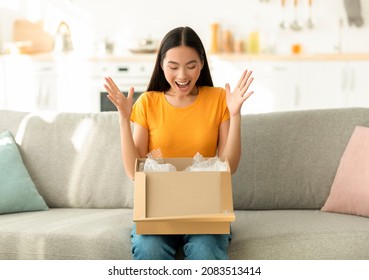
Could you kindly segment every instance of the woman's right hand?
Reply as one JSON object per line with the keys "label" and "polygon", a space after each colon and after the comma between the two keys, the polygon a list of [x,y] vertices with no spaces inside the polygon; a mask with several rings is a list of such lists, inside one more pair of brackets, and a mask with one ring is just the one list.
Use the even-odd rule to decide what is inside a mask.
{"label": "woman's right hand", "polygon": [[133,104],[133,100],[134,88],[130,87],[127,97],[122,93],[111,77],[106,77],[104,86],[108,93],[107,97],[108,97],[110,101],[114,104],[118,111],[120,115],[120,117],[126,120],[129,120],[130,118],[131,113]]}

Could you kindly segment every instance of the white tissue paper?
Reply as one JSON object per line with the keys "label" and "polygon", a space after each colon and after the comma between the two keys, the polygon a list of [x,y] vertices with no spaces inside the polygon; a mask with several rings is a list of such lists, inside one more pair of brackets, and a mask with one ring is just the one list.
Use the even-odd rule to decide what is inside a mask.
{"label": "white tissue paper", "polygon": [[[150,152],[147,156],[147,158],[144,163],[141,163],[140,167],[140,171],[149,172],[170,172],[177,171],[175,166],[166,162],[165,164],[160,149],[157,149]],[[192,165],[186,167],[184,171],[227,171],[227,166],[226,162],[222,161],[217,157],[206,159],[199,153],[195,153],[197,154],[194,156]]]}
{"label": "white tissue paper", "polygon": [[155,159],[148,158],[145,160],[144,169],[143,167],[144,172],[148,172],[153,171],[157,172],[176,171],[176,167],[171,164],[167,163],[160,163]]}
{"label": "white tissue paper", "polygon": [[[146,172],[154,171],[157,172],[161,172],[176,171],[176,167],[171,164],[167,163],[164,163],[164,160],[160,149],[156,149],[147,154],[148,159],[146,159],[143,167],[143,171]],[[141,165],[140,168],[141,170]]]}
{"label": "white tissue paper", "polygon": [[227,164],[223,161],[221,161],[218,157],[214,157],[209,159],[205,159],[200,153],[196,153],[194,157],[193,164],[185,169],[185,171],[227,171]]}

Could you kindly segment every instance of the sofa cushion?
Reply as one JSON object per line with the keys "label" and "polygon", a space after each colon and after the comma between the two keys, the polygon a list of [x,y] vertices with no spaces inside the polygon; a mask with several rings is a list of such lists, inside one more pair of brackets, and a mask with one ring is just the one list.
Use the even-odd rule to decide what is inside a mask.
{"label": "sofa cushion", "polygon": [[48,259],[65,260],[81,259],[100,260],[105,259],[109,260],[118,259],[131,259],[131,247],[130,234],[132,227],[132,209],[51,209],[48,211],[17,213],[10,215],[0,215],[0,259]]}
{"label": "sofa cushion", "polygon": [[336,212],[364,216],[369,217],[369,128],[367,127],[357,126],[350,139],[344,152],[339,165],[336,176],[332,185],[330,194],[325,204],[322,208],[322,211]]}
{"label": "sofa cushion", "polygon": [[329,194],[341,157],[349,139],[356,125],[369,126],[369,108],[347,108],[345,109],[329,109],[247,115],[242,116],[242,156],[237,173],[233,177],[234,205],[235,209],[320,209],[324,204]]}
{"label": "sofa cushion", "polygon": [[364,217],[324,212],[317,210],[252,210],[250,211],[236,211],[236,220],[232,225],[232,239],[229,250],[229,258],[234,259],[275,260],[279,259],[286,260],[352,260],[356,259],[369,260],[369,234],[369,219]]}
{"label": "sofa cushion", "polygon": [[[269,260],[282,259],[338,259],[342,260],[369,259],[369,253],[366,249],[369,245],[369,219],[363,217],[324,212],[317,210],[267,210],[255,211],[236,211],[237,220],[232,224],[232,238],[228,252],[230,259],[265,259]],[[50,209],[49,211],[18,213],[10,215],[0,215],[0,259],[91,259],[131,259],[131,249],[132,209]]]}
{"label": "sofa cushion", "polygon": [[10,131],[11,135],[16,135],[18,129],[20,124],[24,118],[28,113],[24,112],[5,110],[0,110],[0,131]]}
{"label": "sofa cushion", "polygon": [[26,211],[35,211],[48,209],[48,207],[43,199],[38,192],[27,170],[24,165],[16,143],[8,130],[4,132],[0,133],[0,214],[11,213]]}
{"label": "sofa cushion", "polygon": [[[50,207],[101,208],[111,208],[132,207],[133,201],[133,183],[125,174],[121,160],[120,139],[118,115],[116,112],[96,113],[58,113],[48,112],[30,113],[22,116],[15,112],[13,113],[19,121],[16,129],[14,124],[9,124],[15,132],[15,139],[20,146],[20,150],[25,164],[39,192]],[[12,113],[5,111],[0,114],[0,127],[6,127],[7,118],[2,119],[3,115],[12,120]]]}

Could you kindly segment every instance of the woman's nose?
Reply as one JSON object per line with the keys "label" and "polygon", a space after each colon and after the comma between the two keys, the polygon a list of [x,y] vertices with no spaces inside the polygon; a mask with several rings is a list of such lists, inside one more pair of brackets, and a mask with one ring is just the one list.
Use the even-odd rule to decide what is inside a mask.
{"label": "woman's nose", "polygon": [[186,73],[186,69],[181,67],[180,69],[179,67],[178,77],[181,78],[185,78],[187,74]]}

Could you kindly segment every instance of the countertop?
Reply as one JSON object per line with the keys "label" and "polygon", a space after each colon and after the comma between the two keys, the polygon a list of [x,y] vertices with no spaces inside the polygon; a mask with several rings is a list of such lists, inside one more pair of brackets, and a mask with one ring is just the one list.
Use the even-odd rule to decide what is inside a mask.
{"label": "countertop", "polygon": [[267,54],[238,54],[234,53],[232,54],[213,54],[209,55],[212,59],[229,60],[266,60],[270,61],[271,60],[289,60],[296,61],[305,60],[309,61],[309,60],[313,61],[318,60],[318,61],[323,60],[333,61],[338,60],[336,61],[345,60],[369,60],[369,53],[348,53],[326,54]]}
{"label": "countertop", "polygon": [[[357,60],[364,61],[369,60],[369,53],[358,53],[314,54],[258,54],[234,53],[226,54],[228,53],[212,54],[208,53],[208,59],[213,60],[222,60],[237,61],[241,60],[262,61],[336,61]],[[36,61],[50,61],[67,58],[69,59],[88,60],[94,62],[136,62],[155,61],[157,54],[133,54],[129,53],[120,55],[92,55],[86,56],[85,54],[73,53],[63,53],[59,54],[55,53],[43,53],[32,55],[6,55],[0,56],[0,58],[13,57],[26,57]]]}

